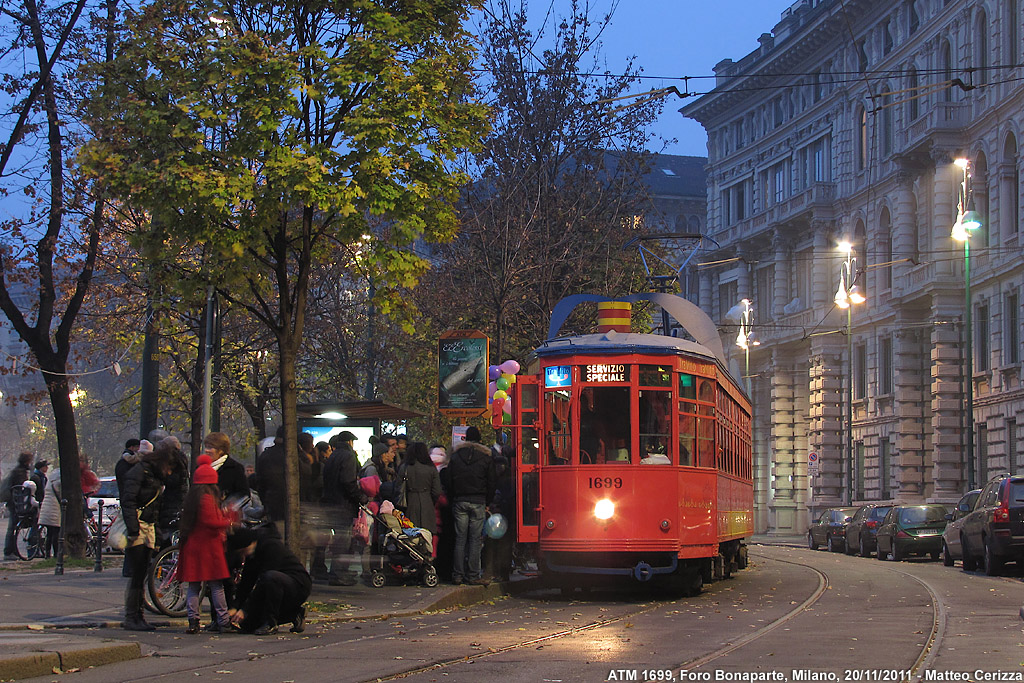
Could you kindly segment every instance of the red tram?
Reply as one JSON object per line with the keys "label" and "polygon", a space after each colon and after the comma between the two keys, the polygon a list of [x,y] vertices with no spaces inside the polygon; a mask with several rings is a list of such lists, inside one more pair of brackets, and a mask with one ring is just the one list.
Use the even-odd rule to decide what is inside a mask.
{"label": "red tram", "polygon": [[[753,469],[750,401],[725,367],[719,338],[710,319],[686,301],[685,317],[702,316],[706,339],[709,324],[719,353],[692,341],[662,335],[609,332],[552,339],[536,349],[514,390],[513,440],[518,452],[516,465],[517,541],[533,545],[542,575],[566,590],[583,583],[582,577],[668,582],[689,593],[699,592],[702,584],[746,566],[746,549],[742,541],[753,533]],[[668,295],[634,295],[658,301],[665,309]]]}

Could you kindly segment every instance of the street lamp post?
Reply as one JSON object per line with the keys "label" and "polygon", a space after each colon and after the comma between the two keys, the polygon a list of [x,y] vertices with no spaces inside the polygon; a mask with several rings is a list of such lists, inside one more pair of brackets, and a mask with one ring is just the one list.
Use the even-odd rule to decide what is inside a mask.
{"label": "street lamp post", "polygon": [[852,243],[844,241],[837,246],[847,255],[841,265],[839,286],[834,298],[835,305],[841,309],[845,309],[847,313],[846,334],[848,343],[845,429],[846,435],[846,494],[845,503],[852,506],[854,466],[852,426],[853,418],[853,364],[852,321],[852,304],[862,304],[866,300],[856,283],[858,275]]}
{"label": "street lamp post", "polygon": [[966,450],[967,480],[968,490],[975,488],[974,429],[973,396],[974,392],[973,375],[973,346],[972,301],[970,282],[970,233],[982,226],[974,207],[970,184],[971,177],[969,160],[965,158],[955,159],[954,164],[962,170],[962,180],[958,194],[958,207],[957,220],[953,227],[951,236],[955,240],[963,242],[964,250],[965,313],[966,349]]}
{"label": "street lamp post", "polygon": [[[757,453],[755,428],[756,422],[755,403],[752,391],[752,383],[750,373],[750,347],[760,345],[760,341],[754,338],[754,334],[751,327],[753,314],[752,302],[745,298],[740,301],[741,310],[740,327],[736,340],[736,346],[743,349],[745,356],[744,373],[745,385],[751,408],[751,456],[755,471],[755,480],[759,469],[768,469],[758,460]],[[769,473],[762,470],[763,481],[766,485],[769,480]]]}

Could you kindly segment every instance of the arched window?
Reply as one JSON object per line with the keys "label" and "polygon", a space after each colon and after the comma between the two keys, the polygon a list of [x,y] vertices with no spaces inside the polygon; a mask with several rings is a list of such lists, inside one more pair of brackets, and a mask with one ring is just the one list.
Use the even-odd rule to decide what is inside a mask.
{"label": "arched window", "polygon": [[1017,63],[1019,53],[1019,23],[1021,19],[1019,12],[1019,5],[1018,0],[1002,0],[1003,9],[1004,41],[1004,64],[1009,65],[1013,65]]}
{"label": "arched window", "polygon": [[1003,241],[1016,235],[1020,221],[1020,174],[1018,160],[1018,148],[1015,136],[1011,133],[1006,136],[1003,147],[1002,162],[999,169],[999,194],[1000,236]]}
{"label": "arched window", "polygon": [[881,117],[881,137],[882,155],[885,157],[891,155],[894,149],[894,114],[893,97],[890,93],[894,90],[889,82],[883,85],[883,92],[886,93],[881,99],[882,106]]}
{"label": "arched window", "polygon": [[[940,77],[943,81],[947,82],[951,81],[953,77],[952,56],[951,48],[949,42],[944,39],[940,49],[940,67],[941,73]],[[942,89],[942,101],[948,102],[952,101],[952,86]]]}
{"label": "arched window", "polygon": [[[888,208],[884,207],[881,212],[879,219],[878,240],[880,247],[880,253],[877,254],[877,263],[891,264],[893,257],[892,223],[890,213]],[[883,289],[892,289],[892,265],[887,265],[882,267],[877,281]]]}
{"label": "arched window", "polygon": [[919,86],[919,81],[917,69],[912,65],[908,70],[907,76],[908,102],[907,110],[908,118],[908,124],[918,118],[920,114],[920,99],[918,90]]}
{"label": "arched window", "polygon": [[989,246],[998,242],[998,229],[989,222],[989,200],[987,159],[984,152],[979,152],[977,157],[972,166],[971,188],[975,209],[981,217],[982,226],[975,232],[977,239],[972,241],[972,245]]}
{"label": "arched window", "polygon": [[855,113],[856,119],[856,150],[857,170],[863,170],[867,167],[868,157],[867,113],[866,109],[862,106],[858,106]]}
{"label": "arched window", "polygon": [[988,29],[989,31],[987,16],[984,9],[979,8],[976,15],[974,34],[974,65],[976,69],[974,80],[975,84],[983,84],[988,83],[989,52]]}

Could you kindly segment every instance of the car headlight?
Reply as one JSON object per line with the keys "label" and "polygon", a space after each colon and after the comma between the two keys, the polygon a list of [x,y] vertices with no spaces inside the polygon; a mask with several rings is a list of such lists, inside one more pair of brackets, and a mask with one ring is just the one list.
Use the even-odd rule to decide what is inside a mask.
{"label": "car headlight", "polygon": [[597,519],[603,520],[607,520],[614,516],[615,506],[611,500],[607,499],[602,499],[597,502],[594,507],[594,514]]}

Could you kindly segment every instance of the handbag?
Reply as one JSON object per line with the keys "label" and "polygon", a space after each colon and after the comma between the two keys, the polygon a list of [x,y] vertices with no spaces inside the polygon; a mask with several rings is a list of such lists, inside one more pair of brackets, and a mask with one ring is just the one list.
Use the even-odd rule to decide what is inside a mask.
{"label": "handbag", "polygon": [[117,550],[124,550],[128,544],[128,536],[123,514],[119,514],[111,523],[108,528],[106,533],[108,546]]}
{"label": "handbag", "polygon": [[353,537],[365,543],[369,543],[370,539],[370,535],[371,521],[370,516],[365,509],[361,509],[353,524]]}

